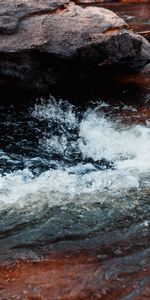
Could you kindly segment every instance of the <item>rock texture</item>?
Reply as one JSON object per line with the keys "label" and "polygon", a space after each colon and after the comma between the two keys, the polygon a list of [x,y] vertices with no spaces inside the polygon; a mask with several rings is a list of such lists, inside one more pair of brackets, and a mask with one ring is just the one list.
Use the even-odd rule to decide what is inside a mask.
{"label": "rock texture", "polygon": [[128,30],[125,22],[114,13],[106,9],[93,7],[83,8],[67,0],[48,1],[22,0],[13,0],[9,1],[1,1],[0,12],[0,85],[7,84],[13,86],[17,86],[34,91],[48,91],[50,87],[58,85],[61,81],[68,80],[84,79],[92,74],[93,69],[98,69],[102,75],[105,67],[114,68],[124,66],[131,69],[137,69],[143,67],[150,59],[150,45],[147,40],[138,35]]}
{"label": "rock texture", "polygon": [[149,3],[149,0],[123,0],[117,1],[111,0],[107,1],[109,0],[76,0],[74,1],[78,4],[89,4],[93,3],[91,4],[95,3],[96,4],[106,2],[106,3],[110,2],[114,2],[112,3],[116,2],[135,3]]}
{"label": "rock texture", "polygon": [[[142,228],[144,232],[138,235],[134,230],[134,234],[126,236],[124,232],[121,234],[127,238],[122,241],[120,231],[116,233],[116,239],[118,242],[114,243],[113,232],[109,233],[111,236],[109,243],[105,244],[104,241],[96,248],[94,244],[91,244],[91,249],[81,249],[76,251],[56,252],[52,253],[44,259],[36,261],[22,261],[15,264],[2,266],[0,264],[1,280],[0,299],[7,299],[11,300],[15,299],[28,300],[95,300],[118,300],[122,299],[145,300],[150,298],[150,285],[149,281],[150,271],[150,264],[149,266],[150,255],[148,250],[143,249],[144,245],[148,247],[148,237],[149,231]],[[143,239],[145,243],[143,246]]]}
{"label": "rock texture", "polygon": [[91,3],[95,3],[110,2],[118,2],[133,3],[149,3],[149,0],[122,0],[118,1],[110,0],[109,1],[105,0],[76,0],[75,2],[79,4]]}

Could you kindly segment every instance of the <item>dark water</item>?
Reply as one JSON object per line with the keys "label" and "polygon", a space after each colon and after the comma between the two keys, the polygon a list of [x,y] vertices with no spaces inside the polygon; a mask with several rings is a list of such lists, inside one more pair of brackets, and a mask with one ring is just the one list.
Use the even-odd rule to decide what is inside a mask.
{"label": "dark water", "polygon": [[39,100],[37,104],[23,105],[19,111],[14,104],[8,106],[1,105],[1,125],[0,190],[1,199],[0,204],[0,219],[1,259],[12,257],[13,253],[20,256],[21,251],[27,255],[31,253],[37,255],[54,245],[59,246],[60,242],[67,243],[75,240],[80,241],[98,236],[100,232],[106,233],[113,229],[114,233],[121,228],[136,227],[139,231],[142,225],[148,231],[149,217],[149,187],[150,173],[149,156],[150,144],[149,135],[150,137],[149,118],[145,119],[145,124],[125,124],[120,115],[138,115],[138,105],[131,106],[121,103],[117,106],[112,107],[107,103],[99,100],[80,110],[68,102],[51,97],[46,101]]}
{"label": "dark water", "polygon": [[[0,262],[1,271],[0,280],[0,299],[62,299],[75,300],[84,299],[89,300],[105,299],[126,300],[130,299],[139,300],[149,299],[150,271],[150,164],[149,156],[150,150],[150,89],[148,79],[141,75],[126,76],[121,83],[108,89],[107,87],[99,90],[97,86],[91,90],[90,94],[86,99],[86,93],[61,100],[59,96],[49,97],[35,101],[20,101],[10,97],[1,97],[0,112]],[[113,4],[113,9],[121,14],[137,30],[147,29],[149,8],[148,4],[130,6]],[[14,262],[20,262],[28,265],[17,268]],[[81,106],[81,99],[84,99]]]}
{"label": "dark water", "polygon": [[[143,111],[138,103],[130,104],[121,101],[116,105],[99,99],[80,108],[60,99],[50,96],[47,100],[39,100],[35,103],[17,105],[13,102],[8,105],[1,104],[1,117],[0,128],[1,132],[0,161],[0,256],[1,266],[8,266],[5,280],[5,269],[2,268],[0,299],[43,299],[35,297],[45,297],[44,299],[72,299],[99,299],[99,295],[107,298],[110,294],[111,299],[134,299],[143,292],[143,287],[147,286],[149,281],[148,271],[150,258],[149,242],[150,222],[150,164],[149,160],[150,142],[150,117],[148,103],[145,103],[144,114],[142,118]],[[22,267],[13,271],[12,264],[20,260],[24,262],[30,261],[38,265]],[[62,292],[67,296],[71,279],[73,285],[68,298],[61,297]],[[41,265],[45,260],[50,262],[49,266]],[[59,271],[60,259],[64,269]],[[134,284],[134,288],[129,285],[131,279]],[[120,282],[124,287],[120,292]],[[23,296],[22,291],[28,296]],[[114,295],[114,291],[119,294]]]}

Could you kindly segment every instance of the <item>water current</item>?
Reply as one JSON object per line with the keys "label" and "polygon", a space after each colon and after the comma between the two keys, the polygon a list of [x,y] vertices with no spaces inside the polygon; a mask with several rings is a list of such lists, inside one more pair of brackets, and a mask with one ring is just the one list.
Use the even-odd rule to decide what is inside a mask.
{"label": "water current", "polygon": [[[124,79],[125,84],[111,85],[99,88],[99,78],[94,88],[88,87],[83,102],[89,104],[80,106],[82,102],[76,95],[76,88],[67,96],[63,94],[62,98],[50,96],[46,99],[39,99],[34,103],[27,98],[22,101],[22,92],[19,100],[8,100],[6,88],[1,98],[0,111],[0,300],[29,300],[33,299],[40,300],[143,300],[150,299],[150,161],[149,157],[150,149],[150,111],[149,106],[150,96],[149,75],[135,75]],[[106,8],[110,8],[126,20],[131,28],[138,32],[149,29],[149,4],[103,3]],[[70,99],[73,93],[73,98],[78,105],[73,105],[64,98]],[[88,102],[90,96],[93,102]]]}
{"label": "water current", "polygon": [[[129,106],[122,104],[111,107],[108,103],[98,100],[81,109],[64,100],[56,99],[50,95],[48,100],[39,99],[35,105],[25,106],[18,112],[13,105],[1,105],[1,117],[0,126],[1,130],[0,155],[0,247],[1,261],[5,258],[8,260],[16,257],[36,259],[48,249],[63,247],[68,243],[69,247],[74,247],[77,242],[86,248],[89,240],[88,248],[95,245],[105,238],[113,239],[115,244],[122,233],[123,241],[142,233],[147,238],[150,222],[150,206],[149,202],[150,190],[150,162],[149,158],[150,148],[150,121],[147,117],[144,123],[136,122],[128,122],[128,115],[138,115],[136,106]],[[121,250],[114,247],[114,253],[121,254]],[[139,247],[145,247],[145,241],[143,246],[140,241]],[[132,252],[137,251],[135,246]]]}

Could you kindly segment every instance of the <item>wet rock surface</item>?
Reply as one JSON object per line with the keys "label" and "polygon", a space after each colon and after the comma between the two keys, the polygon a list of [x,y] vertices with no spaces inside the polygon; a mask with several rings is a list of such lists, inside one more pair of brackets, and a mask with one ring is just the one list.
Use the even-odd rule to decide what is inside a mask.
{"label": "wet rock surface", "polygon": [[50,299],[73,300],[82,300],[86,299],[91,300],[105,299],[114,300],[123,300],[127,298],[135,300],[144,300],[149,298],[150,292],[150,285],[149,278],[150,270],[149,265],[150,261],[149,240],[149,227],[148,222],[143,222],[129,227],[127,232],[124,228],[114,232],[108,232],[102,239],[102,236],[97,236],[97,239],[82,241],[82,247],[80,242],[76,242],[76,249],[51,251],[44,259],[38,259],[34,261],[29,261],[23,260],[17,263],[0,267],[1,277],[1,286],[0,295],[1,299],[21,299],[26,300],[33,299],[46,300]]}
{"label": "wet rock surface", "polygon": [[138,69],[144,66],[150,59],[150,45],[144,38],[128,30],[125,21],[120,18],[114,13],[103,8],[90,7],[88,8],[82,8],[68,1],[54,1],[50,3],[46,1],[42,3],[33,1],[19,1],[15,0],[8,3],[2,1],[0,11],[0,35],[1,39],[0,52],[0,84],[25,88],[26,90],[37,91],[48,91],[52,87],[62,84],[63,85],[68,81],[76,82],[85,80],[92,77],[94,71],[98,72],[97,76],[101,77],[103,73],[107,73],[106,77],[111,77],[111,73],[107,70],[119,68],[118,72],[120,72],[120,68]]}

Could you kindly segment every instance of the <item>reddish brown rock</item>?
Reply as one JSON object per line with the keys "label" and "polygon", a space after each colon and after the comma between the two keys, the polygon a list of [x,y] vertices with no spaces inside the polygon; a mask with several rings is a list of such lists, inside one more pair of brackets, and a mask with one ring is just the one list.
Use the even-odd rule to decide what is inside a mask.
{"label": "reddish brown rock", "polygon": [[[86,80],[87,77],[92,77],[92,73],[96,68],[99,72],[100,77],[106,67],[116,70],[116,66],[120,68],[138,69],[144,66],[150,59],[150,44],[143,38],[128,30],[125,22],[114,13],[103,8],[90,7],[84,9],[67,0],[49,1],[40,2],[34,1],[25,1],[13,0],[10,2],[2,1],[0,9],[0,36],[1,40],[0,49],[0,85],[6,85],[18,86],[29,90],[46,92],[51,87],[58,85],[61,81],[66,82],[78,80]],[[107,72],[109,78],[112,72]]]}
{"label": "reddish brown rock", "polygon": [[112,256],[100,255],[95,256],[94,253],[81,252],[71,253],[53,254],[53,257],[37,262],[21,262],[8,267],[0,267],[0,282],[1,286],[0,291],[0,299],[39,300],[100,300],[118,300],[122,299],[145,300],[150,298],[150,285],[149,278],[150,272],[149,257],[146,252],[145,264],[143,256],[140,260],[138,254],[136,255],[122,257],[121,252],[116,254],[116,258]]}

